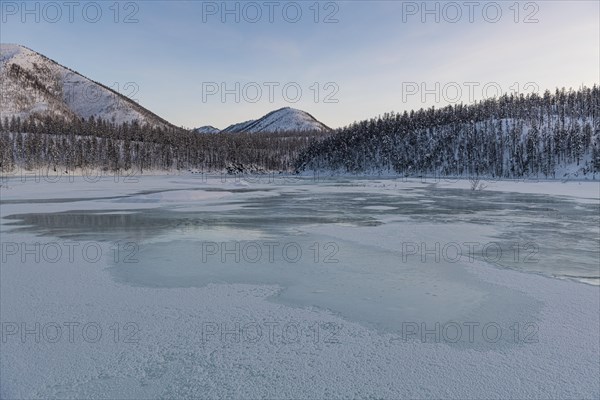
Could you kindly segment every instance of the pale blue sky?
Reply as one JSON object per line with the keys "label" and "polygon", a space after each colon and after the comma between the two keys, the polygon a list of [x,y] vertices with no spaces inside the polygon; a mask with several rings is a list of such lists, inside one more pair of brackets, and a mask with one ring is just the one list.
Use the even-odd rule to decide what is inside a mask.
{"label": "pale blue sky", "polygon": [[[221,22],[223,2],[179,1],[152,1],[124,2],[76,2],[70,23],[68,7],[62,0],[52,3],[60,7],[61,16],[49,2],[26,2],[31,14],[24,14],[23,2],[2,2],[1,42],[23,44],[103,84],[123,87],[128,82],[134,82],[139,89],[133,97],[146,107],[175,124],[190,127],[212,125],[222,128],[232,123],[259,117],[273,109],[289,106],[306,110],[331,127],[338,127],[386,112],[445,105],[450,101],[470,102],[469,85],[475,98],[481,98],[486,84],[491,95],[496,89],[530,91],[532,87],[540,90],[591,85],[600,81],[600,1],[555,1],[519,2],[515,8],[515,1],[479,2],[473,9],[473,23],[465,2],[427,2],[429,9],[439,8],[440,23],[436,22],[434,14],[426,14],[422,23],[422,2],[364,1],[319,2],[319,23],[315,23],[315,1],[297,1],[303,14],[297,23],[289,22],[296,17],[293,2],[273,2],[275,22],[269,23],[269,5],[264,1],[238,3],[240,22],[236,22],[234,14],[226,15],[226,23]],[[231,94],[222,102],[219,94],[203,97],[203,82],[225,83],[229,89],[254,82],[262,86],[262,97],[252,104],[256,92],[249,85],[246,99],[242,94],[239,104]],[[296,104],[286,100],[282,92],[283,84],[296,82],[302,90],[302,96]],[[437,101],[434,93],[421,97],[421,83],[434,90],[437,81],[446,94]],[[269,100],[269,89],[263,82],[276,82],[273,104]],[[254,4],[261,8],[262,16],[255,24],[250,21],[256,16]],[[332,97],[337,103],[323,102],[336,87],[340,90]],[[95,5],[103,12],[96,24],[85,20],[96,19]],[[324,18],[333,12],[337,23],[323,23]],[[502,15],[494,24],[496,5],[500,4]],[[137,23],[123,23],[131,13]],[[463,16],[456,19],[455,3]],[[321,90],[315,100],[315,81]],[[288,97],[295,97],[295,89],[289,88]],[[226,6],[233,9],[237,2],[228,2]],[[528,16],[537,23],[524,23]],[[416,94],[406,92],[420,86]]]}

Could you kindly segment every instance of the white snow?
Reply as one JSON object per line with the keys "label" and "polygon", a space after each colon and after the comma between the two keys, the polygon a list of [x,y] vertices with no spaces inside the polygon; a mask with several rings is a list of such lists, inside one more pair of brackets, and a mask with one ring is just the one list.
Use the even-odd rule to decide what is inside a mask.
{"label": "white snow", "polygon": [[301,110],[286,107],[274,111],[257,120],[252,120],[232,125],[224,129],[222,132],[244,132],[248,133],[269,132],[306,131],[310,131],[325,132],[331,130],[326,126],[318,121],[311,115]]}
{"label": "white snow", "polygon": [[[190,176],[142,176],[137,182],[117,183],[107,177],[96,183],[62,181],[58,183],[10,180],[2,184],[0,215],[2,243],[66,242],[60,231],[11,226],[9,215],[91,210],[124,218],[152,209],[152,214],[190,207],[189,218],[221,219],[233,215],[238,223],[262,214],[276,219],[279,215],[270,201],[290,195],[321,200],[324,208],[336,203],[326,196],[340,195],[379,220],[381,225],[363,226],[350,222],[298,224],[277,240],[335,241],[340,247],[339,264],[296,264],[244,266],[230,263],[202,264],[199,254],[181,254],[181,241],[261,240],[270,220],[219,231],[204,225],[191,230],[161,231],[153,225],[144,228],[152,236],[127,239],[139,243],[138,264],[114,264],[111,241],[100,241],[103,258],[93,264],[76,252],[73,263],[63,257],[55,263],[8,255],[0,268],[0,301],[2,324],[0,398],[387,398],[496,398],[598,398],[600,394],[600,293],[597,286],[493,267],[481,261],[453,263],[386,263],[385,255],[399,252],[399,242],[490,240],[503,226],[434,222],[419,223],[395,214],[426,195],[427,183],[364,179],[345,183],[300,181],[289,185],[223,183],[218,179],[203,180]],[[456,322],[499,323],[505,336],[497,343],[482,341],[479,329],[474,342],[404,340],[398,330],[374,323],[380,318],[391,325],[404,321],[411,323]],[[535,189],[585,206],[597,193],[596,182],[550,182],[536,186],[521,183],[497,184],[492,190],[528,193]],[[47,339],[55,333],[49,329],[36,344],[34,336],[6,335],[7,323],[24,323],[31,330],[35,323],[63,325],[62,338],[53,344]],[[80,326],[93,322],[102,328],[102,335],[96,343],[83,341]],[[254,277],[263,283],[229,283],[228,272]],[[523,343],[524,323],[533,323],[537,341]],[[261,328],[263,335],[256,341],[253,329],[236,339],[235,326]],[[191,263],[196,270],[175,280],[181,259]],[[141,281],[157,271],[165,275],[154,287]],[[80,322],[72,343],[63,323]],[[123,329],[128,322],[139,328],[131,344],[124,341],[133,332]],[[207,271],[209,284],[195,285],[195,275]],[[515,322],[520,322],[520,343],[512,343]],[[68,236],[82,246],[89,241],[80,239],[74,230]],[[399,208],[374,203],[399,199]],[[299,327],[298,342],[284,341]],[[132,279],[116,278],[121,273],[131,273]],[[287,209],[295,216],[297,202]],[[116,322],[120,328],[118,340],[114,336]],[[277,283],[276,276],[290,277]],[[393,294],[391,303],[382,300]],[[284,335],[283,326],[293,329]],[[97,227],[83,227],[93,233]],[[302,287],[314,288],[303,294]]]}
{"label": "white snow", "polygon": [[213,134],[221,132],[219,131],[221,130],[212,126],[203,126],[195,129],[194,128],[194,132],[204,134]]}
{"label": "white snow", "polygon": [[[23,46],[11,44],[0,44],[0,86],[3,96],[2,108],[0,114],[1,118],[16,116],[26,119],[34,113],[57,115],[69,118],[74,116],[88,118],[92,116],[120,124],[124,122],[132,122],[136,120],[141,124],[147,122],[153,125],[164,125],[157,118],[152,116],[140,106],[126,97],[122,97],[103,86]],[[44,87],[46,91],[29,87],[24,88],[22,83],[12,77],[9,73],[9,69],[12,64],[19,66],[37,79]],[[129,82],[130,87],[125,88],[126,82],[119,88],[113,88],[124,93],[129,93],[128,89],[134,89],[135,82]]]}

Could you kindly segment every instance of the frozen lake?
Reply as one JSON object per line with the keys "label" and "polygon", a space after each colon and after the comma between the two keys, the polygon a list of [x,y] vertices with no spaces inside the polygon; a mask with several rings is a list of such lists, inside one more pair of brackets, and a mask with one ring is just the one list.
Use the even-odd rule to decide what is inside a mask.
{"label": "frozen lake", "polygon": [[[139,178],[129,183],[108,178],[92,183],[76,178],[55,183],[11,180],[2,185],[2,264],[1,277],[2,359],[1,397],[111,397],[111,390],[129,397],[386,397],[493,397],[598,397],[600,245],[599,183],[582,182],[492,182],[482,191],[471,191],[468,182],[349,179],[238,179],[189,175]],[[86,324],[103,333],[97,341],[90,339]],[[306,378],[301,382],[294,378],[299,372]]]}

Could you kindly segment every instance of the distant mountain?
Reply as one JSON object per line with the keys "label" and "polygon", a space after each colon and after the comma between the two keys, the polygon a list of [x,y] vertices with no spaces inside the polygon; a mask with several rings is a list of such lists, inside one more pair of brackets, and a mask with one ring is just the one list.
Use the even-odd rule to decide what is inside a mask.
{"label": "distant mountain", "polygon": [[285,107],[269,113],[257,120],[252,120],[232,125],[221,131],[225,133],[234,132],[258,133],[261,132],[279,132],[302,131],[328,132],[332,129],[317,120],[311,115],[301,110]]}
{"label": "distant mountain", "polygon": [[92,116],[119,124],[136,120],[140,123],[158,127],[173,127],[169,123],[129,98],[62,65],[24,46],[12,44],[0,44],[0,89],[2,96],[0,103],[0,118],[20,117],[23,121],[31,116],[42,118],[45,116],[60,117],[70,120],[77,118],[88,118]]}
{"label": "distant mountain", "polygon": [[212,126],[203,126],[193,130],[193,132],[203,134],[213,134],[221,132],[219,131],[221,130]]}
{"label": "distant mountain", "polygon": [[231,125],[220,132],[228,133],[231,132],[235,133],[244,132],[248,132],[247,127],[253,124],[257,120],[251,120],[247,121]]}

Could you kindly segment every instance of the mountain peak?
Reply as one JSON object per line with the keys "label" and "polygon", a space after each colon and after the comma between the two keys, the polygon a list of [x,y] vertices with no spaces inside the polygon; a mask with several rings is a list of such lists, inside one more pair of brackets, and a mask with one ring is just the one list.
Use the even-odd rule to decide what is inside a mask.
{"label": "mountain peak", "polygon": [[302,110],[296,109],[289,107],[284,107],[273,111],[256,120],[252,120],[237,124],[231,125],[221,132],[244,132],[248,133],[271,132],[308,131],[329,132],[331,129],[319,121],[310,114]]}
{"label": "mountain peak", "polygon": [[195,133],[208,134],[212,134],[219,133],[220,131],[220,129],[216,128],[213,126],[207,125],[209,126],[204,126],[197,128],[193,130]]}
{"label": "mountain peak", "polygon": [[20,117],[23,121],[29,117],[58,116],[69,120],[94,117],[118,123],[137,121],[141,124],[147,123],[152,126],[171,127],[169,123],[141,106],[131,99],[106,86],[92,80],[23,45],[2,43],[0,47],[0,90],[3,95],[2,107],[0,111],[0,118]]}

